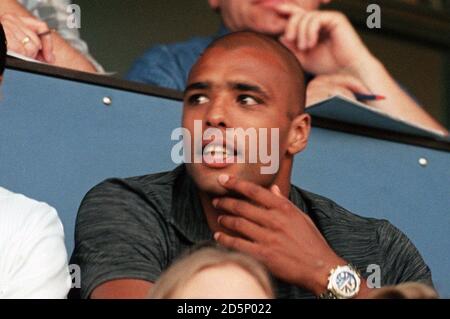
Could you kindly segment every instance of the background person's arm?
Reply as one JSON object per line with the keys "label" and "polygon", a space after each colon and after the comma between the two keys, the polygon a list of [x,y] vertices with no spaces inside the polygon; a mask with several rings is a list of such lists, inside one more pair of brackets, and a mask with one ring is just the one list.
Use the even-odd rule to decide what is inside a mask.
{"label": "background person's arm", "polygon": [[[62,67],[74,69],[81,71],[90,72],[94,73],[96,70],[92,63],[80,52],[74,48],[67,42],[56,32],[50,35],[53,45],[53,53],[55,57],[55,61],[51,64]],[[7,14],[5,13],[14,14],[24,17],[30,17],[35,18],[30,12],[15,0],[2,0],[0,3],[0,15]]]}
{"label": "background person's arm", "polygon": [[359,80],[373,94],[386,96],[385,100],[366,103],[392,116],[432,129],[448,134],[448,130],[432,117],[406,93],[392,77],[379,60],[374,57],[366,47],[349,21],[342,13],[331,11],[306,11],[297,6],[289,4],[283,4],[276,7],[279,12],[290,16],[284,35],[280,39],[297,57],[306,71],[318,75],[350,75]]}

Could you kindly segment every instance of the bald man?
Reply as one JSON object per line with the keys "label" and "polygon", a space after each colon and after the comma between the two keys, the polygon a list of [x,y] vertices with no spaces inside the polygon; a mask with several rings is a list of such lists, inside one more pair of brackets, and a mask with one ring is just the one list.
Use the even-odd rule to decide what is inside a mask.
{"label": "bald man", "polygon": [[[312,121],[305,112],[305,88],[302,68],[289,50],[272,38],[251,32],[241,32],[228,35],[212,43],[193,67],[184,93],[182,124],[184,130],[185,164],[170,172],[123,179],[110,179],[94,187],[83,200],[77,217],[75,250],[71,262],[80,265],[82,274],[81,296],[85,298],[144,298],[162,272],[186,249],[199,242],[213,240],[224,246],[249,254],[264,263],[274,276],[277,298],[365,298],[370,290],[366,281],[368,264],[381,266],[381,281],[383,285],[393,285],[406,281],[417,281],[432,285],[431,274],[417,250],[407,237],[388,222],[356,216],[328,199],[303,190],[290,183],[294,156],[306,149]],[[270,163],[260,156],[262,150],[271,150]]]}

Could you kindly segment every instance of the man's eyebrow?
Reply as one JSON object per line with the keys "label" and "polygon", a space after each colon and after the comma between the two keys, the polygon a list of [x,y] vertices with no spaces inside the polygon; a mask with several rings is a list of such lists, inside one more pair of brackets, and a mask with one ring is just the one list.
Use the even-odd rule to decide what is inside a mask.
{"label": "man's eyebrow", "polygon": [[259,94],[263,96],[268,99],[269,98],[269,94],[262,88],[260,86],[246,83],[242,83],[238,82],[240,83],[231,83],[230,85],[233,90],[248,92],[254,92]]}
{"label": "man's eyebrow", "polygon": [[201,90],[210,88],[210,84],[207,82],[196,82],[191,84],[190,84],[185,88],[184,93],[185,95],[188,91],[195,90]]}

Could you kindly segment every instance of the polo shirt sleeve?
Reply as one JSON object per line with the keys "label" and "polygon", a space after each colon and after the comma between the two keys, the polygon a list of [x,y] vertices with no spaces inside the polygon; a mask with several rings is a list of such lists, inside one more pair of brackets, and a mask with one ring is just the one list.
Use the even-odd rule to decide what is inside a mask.
{"label": "polo shirt sleeve", "polygon": [[185,83],[183,69],[176,57],[166,45],[157,45],[149,50],[141,57],[135,61],[132,67],[129,71],[126,77],[127,80],[143,83],[176,90],[184,90]]}
{"label": "polo shirt sleeve", "polygon": [[155,282],[165,267],[164,262],[167,257],[167,228],[164,224],[163,219],[158,217],[158,207],[145,196],[140,188],[131,182],[119,179],[110,179],[93,188],[84,198],[79,209],[76,223],[75,236],[75,246],[71,262],[81,268],[81,298],[88,298],[94,289],[101,284],[112,280],[123,279],[137,279]]}
{"label": "polo shirt sleeve", "polygon": [[398,229],[387,221],[383,221],[378,230],[378,238],[381,249],[381,260],[383,260],[383,265],[381,265],[381,269],[383,281],[383,285],[393,285],[405,282],[420,282],[433,287],[431,272],[417,249],[408,237]]}

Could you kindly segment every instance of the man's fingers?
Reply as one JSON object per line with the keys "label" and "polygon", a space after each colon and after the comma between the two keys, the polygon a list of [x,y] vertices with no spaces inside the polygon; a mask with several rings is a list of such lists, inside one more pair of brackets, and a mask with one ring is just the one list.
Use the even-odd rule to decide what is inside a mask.
{"label": "man's fingers", "polygon": [[306,35],[307,46],[310,50],[310,48],[314,48],[317,44],[319,40],[319,38],[321,27],[320,20],[316,18],[318,17],[316,15],[312,15],[312,17],[309,22],[307,26]]}
{"label": "man's fingers", "polygon": [[41,36],[42,42],[42,54],[46,62],[50,63],[54,63],[55,61],[55,57],[53,51],[53,40],[52,36],[53,36],[51,33],[46,35]]}
{"label": "man's fingers", "polygon": [[227,189],[238,193],[242,195],[259,205],[265,207],[269,208],[273,208],[277,207],[282,204],[282,199],[275,196],[268,190],[254,183],[233,177],[224,174],[219,176],[218,180],[221,185]]}
{"label": "man's fingers", "polygon": [[284,197],[279,188],[276,184],[275,184],[271,186],[271,189],[272,193],[273,193],[278,196],[283,198]]}
{"label": "man's fingers", "polygon": [[280,14],[287,15],[301,14],[306,12],[307,11],[297,5],[290,3],[283,3],[272,7],[274,10]]}
{"label": "man's fingers", "polygon": [[1,20],[7,41],[7,49],[14,52],[25,55],[25,49],[24,47],[16,37],[13,32],[9,22],[3,19]]}
{"label": "man's fingers", "polygon": [[49,29],[48,25],[44,22],[30,17],[20,17],[20,19],[26,26],[30,28],[38,34],[41,33],[43,33],[49,30]]}
{"label": "man's fingers", "polygon": [[45,62],[50,63],[54,63],[55,59],[53,51],[53,41],[52,34],[48,33],[49,29],[48,25],[44,22],[33,18],[21,17],[22,21],[30,28],[31,28],[38,34],[46,34],[42,36],[41,35],[40,39],[42,47],[41,49]]}
{"label": "man's fingers", "polygon": [[29,38],[38,49],[39,51],[41,48],[41,42],[35,31],[31,29],[19,18],[15,18],[14,21],[15,24],[17,28],[21,30],[25,35],[29,37]]}
{"label": "man's fingers", "polygon": [[35,58],[39,50],[39,46],[34,42],[33,38],[23,31],[21,27],[13,21],[5,20],[7,21],[3,21],[3,25],[8,42],[8,49],[17,53],[22,54],[26,56],[31,58]]}
{"label": "man's fingers", "polygon": [[237,216],[242,217],[246,219],[256,223],[262,226],[271,226],[271,217],[267,211],[250,203],[246,201],[227,197],[221,197],[213,200],[213,206],[218,209],[225,211]]}
{"label": "man's fingers", "polygon": [[301,38],[300,47],[301,50],[305,50],[309,49],[308,44],[308,27],[310,23],[315,17],[314,13],[310,13],[306,15],[301,23],[300,28],[301,28],[300,31]]}
{"label": "man's fingers", "polygon": [[288,22],[285,31],[284,36],[286,40],[291,42],[296,40],[297,35],[298,31],[298,25],[301,18],[301,15],[295,15],[291,17]]}
{"label": "man's fingers", "polygon": [[13,14],[5,14],[1,19],[5,28],[5,32],[10,39],[13,36],[15,40],[13,44],[11,39],[8,47],[18,53],[34,58],[41,55],[39,51],[41,52],[45,62],[52,63],[54,62],[53,45],[51,34],[40,37],[39,34],[50,31],[46,23],[35,18],[18,16]]}
{"label": "man's fingers", "polygon": [[226,215],[221,215],[218,219],[219,224],[228,229],[243,236],[248,239],[253,241],[258,242],[262,241],[266,237],[267,229],[266,231],[260,226],[244,218]]}
{"label": "man's fingers", "polygon": [[230,236],[222,232],[216,232],[214,235],[214,239],[223,246],[249,254],[255,257],[258,256],[258,251],[259,247],[257,244],[241,238]]}

